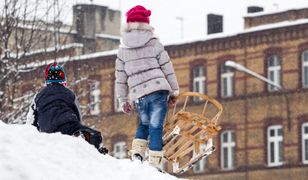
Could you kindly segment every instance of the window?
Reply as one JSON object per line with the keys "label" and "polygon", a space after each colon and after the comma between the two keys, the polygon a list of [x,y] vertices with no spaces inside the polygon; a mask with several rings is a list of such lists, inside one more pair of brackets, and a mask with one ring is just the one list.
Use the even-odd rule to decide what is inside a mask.
{"label": "window", "polygon": [[[280,78],[281,70],[281,64],[278,56],[277,55],[273,55],[269,57],[267,61],[268,67],[267,77],[276,84],[280,85],[281,83],[281,76]],[[268,90],[271,91],[277,91],[278,89],[278,88],[272,85],[268,84]]]}
{"label": "window", "polygon": [[234,92],[233,93],[234,85],[234,72],[231,68],[226,66],[223,63],[220,67],[221,77],[221,96],[224,97],[229,97],[233,96]]}
{"label": "window", "polygon": [[[205,69],[203,65],[199,65],[201,66],[197,66],[192,69],[193,81],[193,92],[197,92],[203,94],[205,93],[205,84],[206,78],[205,73]],[[197,98],[194,98],[194,101],[198,101],[201,99]]]}
{"label": "window", "polygon": [[121,107],[119,101],[119,100],[116,95],[116,90],[114,87],[114,108],[115,112],[120,112],[121,111]]}
{"label": "window", "polygon": [[120,142],[115,143],[113,149],[113,153],[115,158],[122,159],[127,157],[126,152],[126,143],[122,141]]}
{"label": "window", "polygon": [[[206,164],[206,160],[208,159],[204,158],[203,159],[197,162],[193,168],[193,171],[196,173],[200,173],[205,171]],[[201,144],[200,149],[200,153],[205,152],[206,148],[206,144]]]}
{"label": "window", "polygon": [[302,132],[301,130],[302,134],[302,158],[303,164],[308,164],[308,121],[306,124],[305,122],[302,126]]}
{"label": "window", "polygon": [[98,81],[92,81],[90,84],[90,114],[95,115],[100,113],[100,82]]}
{"label": "window", "polygon": [[268,166],[278,166],[282,165],[283,157],[283,136],[282,125],[275,125],[268,127],[267,134],[267,146]]}
{"label": "window", "polygon": [[308,50],[307,50],[303,52],[301,56],[302,66],[302,81],[303,87],[308,87]]}
{"label": "window", "polygon": [[221,134],[221,163],[222,169],[226,170],[230,170],[234,168],[235,154],[235,135],[233,131],[226,131]]}

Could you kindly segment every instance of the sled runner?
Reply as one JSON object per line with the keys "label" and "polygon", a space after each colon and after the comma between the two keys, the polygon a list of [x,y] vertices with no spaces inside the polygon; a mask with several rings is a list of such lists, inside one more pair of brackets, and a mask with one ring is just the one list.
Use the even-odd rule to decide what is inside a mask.
{"label": "sled runner", "polygon": [[[167,118],[164,127],[163,145],[164,157],[167,161],[173,164],[173,172],[177,174],[183,173],[194,166],[197,162],[211,154],[215,149],[212,142],[212,137],[216,135],[221,128],[217,126],[217,122],[222,113],[222,105],[214,99],[208,96],[199,93],[188,92],[180,94],[174,107],[172,118]],[[204,103],[203,109],[198,110],[200,106],[187,106],[187,103],[192,100],[200,104]],[[194,113],[199,110],[202,113]],[[206,147],[201,149],[201,146]],[[176,106],[182,106],[182,108]]]}

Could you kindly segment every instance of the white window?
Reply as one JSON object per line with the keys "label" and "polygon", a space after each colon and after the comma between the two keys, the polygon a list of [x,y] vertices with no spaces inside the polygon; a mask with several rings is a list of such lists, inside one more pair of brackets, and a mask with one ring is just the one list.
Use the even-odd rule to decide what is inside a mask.
{"label": "white window", "polygon": [[[205,70],[204,66],[200,66],[202,65],[198,66],[197,66],[192,69],[193,81],[193,92],[197,92],[203,94],[205,94],[205,80],[206,82]],[[198,98],[194,98],[194,102],[195,101],[201,100]]]}
{"label": "white window", "polygon": [[283,157],[283,136],[282,125],[275,125],[268,127],[267,134],[267,150],[268,166],[278,166],[282,165]]}
{"label": "white window", "polygon": [[[196,173],[201,173],[205,171],[206,164],[206,160],[208,159],[204,158],[203,159],[197,162],[193,168],[193,171]],[[200,153],[205,152],[206,148],[206,144],[201,144],[200,149]]]}
{"label": "white window", "polygon": [[122,141],[120,142],[116,142],[118,143],[114,144],[113,151],[114,157],[120,159],[126,158],[127,157],[126,148],[126,143]]}
{"label": "white window", "polygon": [[234,92],[233,93],[234,85],[234,72],[231,68],[226,66],[224,64],[220,66],[221,74],[221,96],[224,97],[229,97],[233,96]]}
{"label": "white window", "polygon": [[[267,61],[268,67],[267,77],[276,84],[279,85],[281,85],[281,76],[280,78],[281,70],[281,64],[278,56],[277,55],[273,55],[269,57]],[[278,90],[278,88],[272,85],[268,84],[268,90],[270,91],[274,91]]]}
{"label": "white window", "polygon": [[308,123],[304,123],[302,126],[302,158],[303,164],[308,164]]}
{"label": "white window", "polygon": [[119,100],[116,95],[116,90],[114,87],[114,108],[115,112],[120,112],[121,111],[121,107],[119,101]]}
{"label": "white window", "polygon": [[225,170],[231,170],[234,168],[235,154],[235,135],[233,131],[226,131],[221,134],[221,168]]}
{"label": "white window", "polygon": [[308,87],[308,50],[307,50],[303,52],[301,56],[302,64],[302,79],[303,87]]}
{"label": "white window", "polygon": [[90,84],[90,114],[95,115],[99,114],[100,112],[100,82],[98,81],[91,81]]}

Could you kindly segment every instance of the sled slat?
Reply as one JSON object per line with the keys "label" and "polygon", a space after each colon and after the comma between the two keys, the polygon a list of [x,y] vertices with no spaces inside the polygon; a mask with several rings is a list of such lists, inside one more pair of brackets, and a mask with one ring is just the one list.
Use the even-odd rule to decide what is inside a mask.
{"label": "sled slat", "polygon": [[[173,109],[172,117],[166,119],[164,127],[163,146],[165,153],[164,155],[165,159],[174,164],[177,164],[174,167],[174,173],[180,173],[184,172],[190,168],[198,161],[204,157],[208,156],[214,150],[212,145],[212,141],[208,143],[209,139],[217,135],[221,127],[217,126],[217,122],[221,115],[223,109],[221,104],[214,99],[206,95],[192,92],[186,92],[179,95]],[[195,97],[200,99],[204,104],[201,114],[189,111],[190,108],[187,108],[190,104],[188,100],[189,97]],[[206,143],[208,149],[213,149],[206,153],[200,151],[200,145]],[[177,106],[178,102],[183,102],[183,101],[177,101],[181,98],[184,98],[184,103],[181,108]]]}
{"label": "sled slat", "polygon": [[205,103],[202,113],[202,116],[204,116],[208,103],[208,99]]}

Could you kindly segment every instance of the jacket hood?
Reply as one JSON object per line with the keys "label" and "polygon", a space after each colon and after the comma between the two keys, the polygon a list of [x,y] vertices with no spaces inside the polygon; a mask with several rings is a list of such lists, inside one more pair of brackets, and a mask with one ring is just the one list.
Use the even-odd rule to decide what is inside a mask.
{"label": "jacket hood", "polygon": [[136,48],[144,46],[152,39],[155,38],[153,32],[154,28],[146,23],[127,23],[124,29],[124,32],[121,41],[121,47],[124,48]]}

